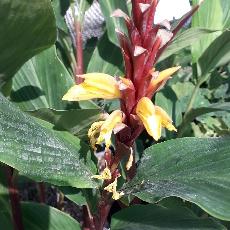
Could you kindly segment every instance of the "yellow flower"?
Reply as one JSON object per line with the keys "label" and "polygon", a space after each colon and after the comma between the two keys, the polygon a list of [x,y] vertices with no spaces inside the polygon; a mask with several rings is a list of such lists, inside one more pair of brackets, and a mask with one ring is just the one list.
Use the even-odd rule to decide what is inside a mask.
{"label": "yellow flower", "polygon": [[[104,140],[107,148],[111,145],[111,136],[114,128],[118,125],[122,123],[124,119],[124,115],[122,111],[118,110],[115,110],[109,115],[105,121],[96,122],[92,124],[91,128],[89,130],[88,135],[90,139],[90,142],[93,148],[95,148],[95,144],[101,144]],[[97,134],[98,134],[99,132],[99,135],[97,139],[95,136]]]}
{"label": "yellow flower", "polygon": [[175,127],[172,124],[172,120],[164,110],[158,106],[155,106],[149,98],[145,97],[144,97],[139,100],[139,101],[136,108],[136,112],[138,117],[139,117],[147,131],[149,135],[151,135],[157,142],[161,136],[161,131],[162,127],[164,127],[171,131],[177,131]]}
{"label": "yellow flower", "polygon": [[88,74],[80,75],[84,80],[84,82],[78,85],[75,85],[69,89],[67,93],[63,96],[62,100],[73,101],[77,101],[93,99],[97,98],[110,99],[120,98],[121,96],[119,88],[117,82],[115,78],[107,74],[99,73],[90,73]]}
{"label": "yellow flower", "polygon": [[93,175],[91,178],[102,180],[110,180],[112,177],[110,170],[107,166],[100,175]]}
{"label": "yellow flower", "polygon": [[[151,80],[151,81],[148,88],[147,93],[148,94],[150,94],[158,89],[161,85],[162,84],[169,79],[171,75],[172,75],[176,72],[181,68],[181,66],[177,66],[177,67],[168,68],[168,69],[161,71],[157,77],[157,78]],[[150,72],[154,72],[155,69],[154,69]]]}

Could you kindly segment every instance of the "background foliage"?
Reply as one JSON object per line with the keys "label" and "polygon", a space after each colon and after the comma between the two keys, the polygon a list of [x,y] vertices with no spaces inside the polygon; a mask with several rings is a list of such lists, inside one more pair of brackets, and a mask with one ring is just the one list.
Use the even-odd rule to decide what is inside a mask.
{"label": "background foliage", "polygon": [[[150,137],[144,132],[136,142],[136,151],[139,168],[135,179],[120,188],[125,191],[127,196],[120,201],[128,206],[134,195],[151,204],[133,206],[118,212],[112,217],[111,229],[162,229],[168,227],[172,229],[191,229],[228,229],[230,218],[229,196],[230,182],[230,170],[229,166],[230,146],[229,136],[230,130],[230,29],[230,2],[226,0],[206,0],[192,19],[191,25],[183,29],[170,45],[157,64],[158,71],[177,64],[183,67],[156,96],[153,100],[170,114],[179,130],[177,134],[165,132],[159,144],[155,145]],[[99,185],[90,178],[96,171],[95,157],[90,153],[86,136],[89,125],[98,118],[102,109],[108,112],[119,107],[118,101],[108,102],[100,100],[92,102],[70,103],[63,102],[61,98],[74,82],[73,76],[75,61],[74,56],[75,50],[63,17],[71,2],[59,0],[42,0],[38,1],[22,0],[0,0],[0,85],[1,89],[0,104],[0,162],[13,167],[19,172],[19,178],[24,175],[36,181],[43,181],[49,184],[66,187],[58,187],[66,197],[81,206],[87,202],[93,211],[97,194],[95,190]],[[110,18],[111,13],[118,7],[129,14],[130,5],[124,1],[110,0],[99,0],[105,19],[105,27],[103,37],[87,43],[84,50],[85,72],[102,72],[114,75],[123,75],[123,63],[115,32],[117,27],[125,31],[122,19]],[[52,207],[29,202],[22,202],[23,223],[26,229],[62,229],[66,226],[70,229],[80,229],[79,223],[68,215]],[[0,173],[0,229],[13,229],[7,188],[2,165]],[[93,1],[80,0],[81,12],[78,19],[83,22],[85,12]],[[199,0],[193,0],[195,5]]]}

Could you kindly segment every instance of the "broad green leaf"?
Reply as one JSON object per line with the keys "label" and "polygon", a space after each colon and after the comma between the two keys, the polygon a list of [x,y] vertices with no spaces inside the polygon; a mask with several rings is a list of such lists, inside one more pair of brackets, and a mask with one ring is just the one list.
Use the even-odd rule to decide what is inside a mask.
{"label": "broad green leaf", "polygon": [[[16,74],[13,80],[13,90],[11,96],[12,101],[19,105],[21,109],[25,111],[42,109],[45,108],[50,108],[59,110],[68,109],[70,106],[70,104],[62,100],[63,95],[67,92],[70,87],[74,85],[73,79],[63,64],[58,58],[56,52],[54,45],[53,47],[44,51],[31,59],[26,63],[23,66]],[[95,104],[89,101],[85,102],[81,102],[81,107],[84,107],[97,108]]]}
{"label": "broad green leaf", "polygon": [[142,199],[148,202],[155,202],[170,196],[175,196],[196,204],[210,214],[220,219],[226,220],[230,220],[230,170],[229,166],[230,162],[230,138],[180,138],[182,139],[171,140],[152,146],[146,150],[140,163],[136,175],[132,181],[127,184],[123,189],[126,194],[133,194]]}
{"label": "broad green leaf", "polygon": [[190,28],[176,36],[176,37],[168,47],[163,53],[159,59],[159,61],[158,62],[163,60],[170,56],[170,55],[175,54],[179,51],[189,46],[195,42],[201,41],[203,37],[204,39],[204,35],[215,33],[217,32],[216,30],[212,30],[204,28]]}
{"label": "broad green leaf", "polygon": [[128,14],[127,1],[125,0],[103,0],[99,0],[100,5],[105,18],[107,31],[108,31],[108,36],[110,41],[116,45],[120,46],[119,45],[118,40],[115,31],[115,29],[117,29],[123,32],[126,32],[126,28],[125,24],[124,19],[120,18],[111,17],[112,13],[117,9],[120,9],[127,14]]}
{"label": "broad green leaf", "polygon": [[0,55],[0,88],[4,85],[28,59],[49,47],[56,41],[56,27],[54,14],[49,0],[41,0],[37,1],[25,0],[0,0],[0,48],[1,52]]}
{"label": "broad green leaf", "polygon": [[22,174],[38,181],[44,181],[58,185],[71,186],[81,188],[89,188],[96,187],[96,183],[90,178],[94,172],[93,164],[87,157],[88,148],[77,138],[66,132],[60,132],[52,130],[49,123],[38,121],[25,114],[18,109],[4,97],[0,95],[0,147],[0,161],[17,169]]}
{"label": "broad green leaf", "polygon": [[98,43],[92,55],[92,56],[88,65],[87,72],[99,72],[106,73],[112,75],[122,75],[123,69],[123,64],[122,57],[120,49],[108,40],[107,33],[105,33]]}
{"label": "broad green leaf", "polygon": [[[225,27],[226,22],[230,16],[230,11],[225,13],[224,14],[225,8],[229,9],[230,6],[230,2],[227,0],[207,0],[209,1],[204,1],[203,3],[196,14],[192,17],[192,27],[199,27],[206,28],[212,30],[223,30]],[[201,40],[197,42],[192,44],[192,49],[193,63],[197,62],[199,58],[202,54],[208,47],[222,32],[220,32],[222,31],[218,32],[207,35]],[[200,0],[193,0],[193,5],[197,4]]]}
{"label": "broad green leaf", "polygon": [[12,230],[14,229],[13,226],[11,216],[8,211],[2,210],[0,210],[0,229],[8,230]]}
{"label": "broad green leaf", "polygon": [[60,130],[64,129],[67,130],[76,135],[81,131],[84,129],[89,128],[90,125],[94,122],[99,119],[99,114],[100,110],[98,109],[86,109],[66,110],[56,110],[44,108],[45,109],[34,110],[36,111],[30,111],[30,114],[36,117],[54,124],[55,128],[56,129]]}
{"label": "broad green leaf", "polygon": [[227,64],[230,60],[230,31],[228,30],[227,30],[214,40],[202,55],[199,59],[198,64],[199,62],[199,67],[201,71],[201,75],[204,76],[210,71],[220,66]]}
{"label": "broad green leaf", "polygon": [[36,110],[42,108],[66,109],[67,103],[61,100],[63,96],[74,83],[73,80],[68,72],[57,56],[55,48],[54,46],[48,49],[37,55],[24,64],[22,68],[17,72],[13,80],[13,90],[11,94],[11,99],[16,103],[24,110]]}
{"label": "broad green leaf", "polygon": [[79,189],[71,187],[59,187],[59,189],[67,198],[75,203],[80,206],[88,204],[87,203],[86,199],[81,189]]}
{"label": "broad green leaf", "polygon": [[[70,216],[66,213],[62,212],[57,209],[46,205],[29,202],[23,202],[21,203],[21,207],[24,229],[27,230],[59,230],[63,229],[74,230],[80,230],[80,224]],[[10,230],[14,229],[10,227],[11,219],[11,218],[8,213],[4,213],[2,216],[0,211],[0,228],[6,230]]]}
{"label": "broad green leaf", "polygon": [[164,230],[168,229],[173,230],[185,230],[183,229],[190,230],[218,230],[216,229],[226,230],[226,228],[220,224],[216,223],[216,222],[209,218],[203,219],[205,218],[199,218],[193,213],[188,209],[183,207],[171,208],[166,208],[166,207],[149,204],[150,205],[136,205],[122,210],[112,216],[111,230],[135,230],[139,229],[144,230],[159,230],[164,229]]}
{"label": "broad green leaf", "polygon": [[62,212],[55,208],[45,205],[38,204],[29,202],[23,202],[22,205],[23,221],[25,230],[59,230],[63,229],[74,230],[80,230],[81,228],[79,223],[66,213]]}

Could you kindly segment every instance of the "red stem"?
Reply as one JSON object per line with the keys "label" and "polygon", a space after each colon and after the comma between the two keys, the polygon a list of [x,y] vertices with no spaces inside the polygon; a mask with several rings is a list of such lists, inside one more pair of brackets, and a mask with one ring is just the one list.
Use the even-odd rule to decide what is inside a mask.
{"label": "red stem", "polygon": [[5,168],[5,172],[7,179],[8,188],[10,199],[12,214],[14,229],[15,230],[22,230],[24,229],[22,221],[22,216],[20,204],[19,193],[16,187],[14,179],[13,172],[14,169],[9,166],[6,166]]}
{"label": "red stem", "polygon": [[82,30],[81,23],[79,21],[75,21],[76,40],[76,60],[77,62],[75,72],[75,80],[76,84],[78,84],[82,83],[82,78],[79,78],[78,75],[82,75],[84,71],[83,56],[83,45],[82,34]]}
{"label": "red stem", "polygon": [[46,190],[44,182],[39,182],[41,183],[38,183],[39,197],[40,204],[41,203],[45,203],[46,202],[46,198],[45,191]]}

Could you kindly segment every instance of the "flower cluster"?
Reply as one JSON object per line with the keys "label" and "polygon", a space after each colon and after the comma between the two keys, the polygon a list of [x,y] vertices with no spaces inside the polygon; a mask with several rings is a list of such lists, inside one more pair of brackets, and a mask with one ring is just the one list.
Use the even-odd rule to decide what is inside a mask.
{"label": "flower cluster", "polygon": [[[115,77],[102,73],[90,73],[79,76],[83,79],[83,83],[74,86],[64,95],[63,100],[74,101],[86,100],[99,98],[106,99],[120,99],[120,110],[113,111],[105,120],[96,122],[92,125],[88,133],[92,147],[95,149],[95,145],[105,142],[107,150],[110,146],[112,133],[114,132],[118,141],[131,149],[134,142],[144,127],[150,136],[151,136],[157,141],[161,136],[161,129],[163,127],[171,131],[176,131],[171,119],[165,111],[160,107],[153,104],[152,99],[153,95],[163,87],[170,76],[180,69],[180,67],[173,67],[160,72],[156,71],[154,67],[158,59],[164,50],[170,43],[179,30],[188,19],[198,8],[198,6],[194,7],[178,24],[175,29],[171,31],[170,23],[166,20],[159,24],[154,24],[154,17],[158,1],[156,0],[132,0],[132,18],[120,10],[116,10],[112,15],[114,17],[122,17],[125,21],[128,31],[128,35],[120,31],[116,30],[124,60],[125,66],[125,77]],[[106,166],[102,174],[93,177],[99,179],[113,181],[104,188],[107,191],[113,193],[113,199],[119,199],[122,194],[116,191],[117,181],[116,170],[111,169],[111,164]],[[126,167],[128,171],[134,162],[131,153]],[[126,134],[119,135],[122,132]]]}

